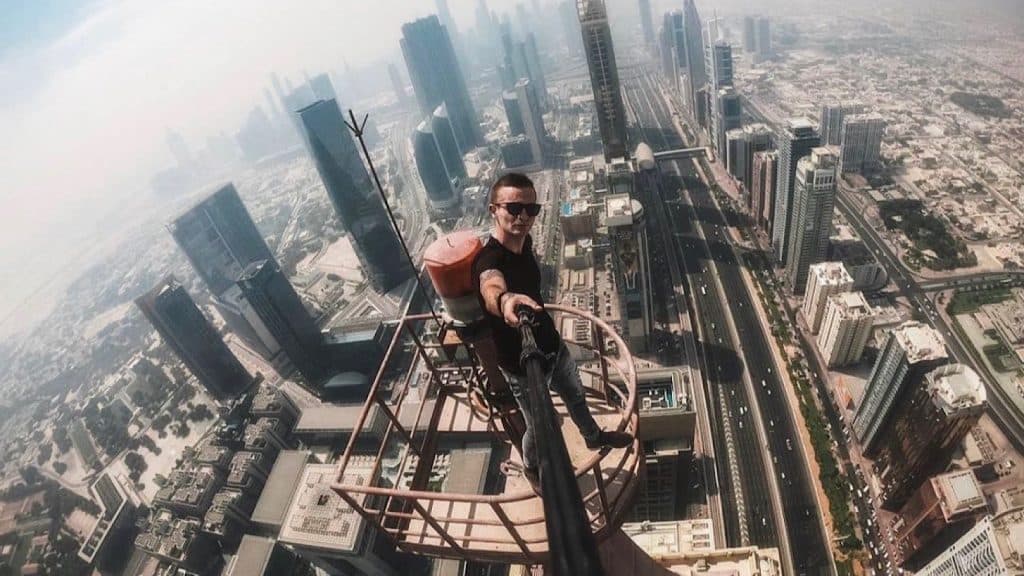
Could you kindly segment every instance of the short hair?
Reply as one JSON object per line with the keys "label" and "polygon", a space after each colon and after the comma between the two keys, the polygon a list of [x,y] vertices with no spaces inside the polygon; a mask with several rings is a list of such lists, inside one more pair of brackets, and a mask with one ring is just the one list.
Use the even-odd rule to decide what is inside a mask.
{"label": "short hair", "polygon": [[529,177],[522,173],[513,172],[509,172],[498,178],[491,187],[489,198],[489,203],[493,203],[496,197],[496,193],[500,188],[507,187],[522,189],[531,189],[536,190],[534,183]]}

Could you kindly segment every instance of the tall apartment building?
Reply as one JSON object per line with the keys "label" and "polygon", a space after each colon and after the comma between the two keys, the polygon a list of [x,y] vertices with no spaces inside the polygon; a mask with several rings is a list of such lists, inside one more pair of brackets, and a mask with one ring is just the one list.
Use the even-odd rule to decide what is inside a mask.
{"label": "tall apartment building", "polygon": [[638,0],[638,5],[642,31],[645,44],[649,47],[654,45],[654,34],[653,23],[650,0]]}
{"label": "tall apartment building", "polygon": [[776,144],[778,151],[778,165],[772,229],[772,243],[777,263],[787,263],[789,246],[795,178],[799,160],[810,154],[812,149],[819,146],[820,139],[811,122],[801,118],[788,120],[785,128],[777,135]]}
{"label": "tall apartment building", "polygon": [[890,422],[894,408],[906,390],[920,388],[926,373],[948,361],[943,338],[935,329],[919,322],[907,322],[891,331],[881,347],[867,383],[853,423],[853,430],[865,454],[871,457],[877,456],[881,448],[883,428]]}
{"label": "tall apartment building", "polygon": [[221,337],[196,305],[192,298],[173,276],[169,275],[150,291],[136,299],[135,303],[168,345],[205,388],[218,397],[231,397],[241,392],[251,383],[251,378],[236,357],[228,348]]}
{"label": "tall apartment building", "polygon": [[534,162],[543,165],[543,155],[545,135],[541,106],[531,81],[525,78],[521,78],[514,84],[514,89],[517,96],[516,101],[518,105],[524,129],[524,133],[531,143],[531,151],[534,157]]}
{"label": "tall apartment building", "polygon": [[828,366],[832,368],[853,364],[859,361],[871,333],[876,315],[861,292],[842,292],[828,297],[822,324],[817,339],[817,345]]}
{"label": "tall apartment building", "polygon": [[744,17],[743,22],[743,31],[742,36],[744,53],[754,53],[756,49],[756,20],[754,16],[750,15]]}
{"label": "tall apartment building", "polygon": [[773,50],[772,44],[770,19],[766,16],[757,17],[755,35],[755,48],[756,58],[763,60],[771,57]]}
{"label": "tall apartment building", "polygon": [[749,208],[757,226],[766,231],[769,237],[772,235],[771,225],[773,221],[775,189],[777,180],[776,175],[778,164],[778,153],[774,151],[764,151],[754,153],[753,162],[752,181]]}
{"label": "tall apartment building", "polygon": [[754,167],[754,154],[770,149],[772,145],[772,131],[764,124],[756,123],[738,128],[730,129],[726,134],[726,166],[731,175],[742,184],[744,190],[749,194],[752,187]]}
{"label": "tall apartment building", "polygon": [[810,265],[806,286],[802,310],[805,320],[813,333],[818,333],[825,311],[828,297],[839,293],[851,291],[853,284],[853,280],[843,264],[838,262],[823,262]]}
{"label": "tall apartment building", "polygon": [[685,33],[688,87],[687,99],[690,103],[692,115],[696,121],[699,117],[698,111],[700,107],[698,101],[700,97],[699,92],[708,82],[707,71],[705,65],[705,52],[703,38],[701,31],[701,20],[696,8],[694,0],[684,0],[684,21]]}
{"label": "tall apartment building", "polygon": [[880,165],[880,148],[886,125],[885,119],[876,114],[859,114],[846,116],[843,120],[840,137],[840,169],[842,173],[861,173],[873,171]]}
{"label": "tall apartment building", "polygon": [[1008,510],[993,517],[982,518],[975,526],[946,550],[917,572],[917,576],[977,576],[1018,575],[1024,572],[1024,527],[1024,506]]}
{"label": "tall apartment building", "polygon": [[628,156],[629,149],[627,138],[625,112],[607,12],[603,0],[577,0],[577,8],[598,119],[600,133],[602,140],[605,160]]}
{"label": "tall apartment building", "polygon": [[987,513],[988,507],[985,496],[972,470],[966,469],[931,477],[920,487],[900,509],[892,524],[895,529],[895,563],[905,570],[916,570],[935,557],[936,553],[946,548],[967,531],[974,523],[975,519]]}
{"label": "tall apartment building", "polygon": [[959,364],[948,364],[929,371],[922,382],[912,383],[896,396],[886,423],[880,428],[877,436],[875,466],[878,470],[882,488],[879,497],[884,507],[894,509],[904,504],[912,493],[929,477],[947,469],[955,452],[985,410],[987,398],[985,388],[980,378],[970,367]]}
{"label": "tall apartment building", "polygon": [[833,102],[822,105],[821,110],[821,116],[819,129],[822,145],[840,145],[841,141],[841,134],[844,117],[857,114],[863,114],[865,110],[865,105],[858,103],[849,103]]}
{"label": "tall apartment building", "polygon": [[611,242],[613,269],[616,275],[622,313],[623,335],[631,350],[646,350],[652,323],[652,300],[647,238],[642,205],[628,194],[613,194],[605,197],[605,220]]}
{"label": "tall apartment building", "polygon": [[822,261],[827,253],[837,186],[836,157],[827,146],[812,149],[810,157],[803,158],[798,162],[791,215],[789,250],[786,263],[787,280],[794,294],[801,294],[806,286],[808,269],[811,264]]}

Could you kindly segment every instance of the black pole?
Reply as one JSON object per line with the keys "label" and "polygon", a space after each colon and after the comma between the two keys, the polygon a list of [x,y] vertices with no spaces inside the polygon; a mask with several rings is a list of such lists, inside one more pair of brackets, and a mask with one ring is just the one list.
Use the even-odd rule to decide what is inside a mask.
{"label": "black pole", "polygon": [[520,304],[516,311],[520,321],[520,334],[522,342],[521,367],[526,371],[530,426],[534,434],[540,477],[540,483],[549,548],[549,567],[555,576],[603,576],[603,570],[597,552],[597,547],[568,452],[558,424],[550,395],[547,390],[544,368],[545,357],[536,344],[533,332],[535,322],[533,310]]}
{"label": "black pole", "polygon": [[359,143],[370,170],[377,190],[385,208],[394,231],[400,241],[404,253],[418,286],[426,301],[433,319],[439,327],[443,325],[434,308],[432,298],[425,288],[412,258],[411,253],[398,226],[376,171],[365,142],[363,129],[369,115],[364,115],[362,123],[357,122],[354,113],[350,108],[349,112],[351,123],[345,122],[348,128],[352,131]]}

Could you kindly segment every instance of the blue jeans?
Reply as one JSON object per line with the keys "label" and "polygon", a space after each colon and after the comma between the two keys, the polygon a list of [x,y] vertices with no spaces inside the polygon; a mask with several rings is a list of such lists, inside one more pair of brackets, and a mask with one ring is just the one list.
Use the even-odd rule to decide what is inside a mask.
{"label": "blue jeans", "polygon": [[[602,431],[587,408],[583,386],[576,363],[563,341],[554,361],[548,368],[545,374],[546,385],[549,390],[557,392],[562,399],[572,420],[585,440],[595,441]],[[531,425],[529,395],[526,389],[527,379],[525,375],[514,374],[502,369],[504,375],[523,414],[526,425],[522,443],[522,456],[524,467],[536,469],[538,464],[536,460],[536,441]]]}

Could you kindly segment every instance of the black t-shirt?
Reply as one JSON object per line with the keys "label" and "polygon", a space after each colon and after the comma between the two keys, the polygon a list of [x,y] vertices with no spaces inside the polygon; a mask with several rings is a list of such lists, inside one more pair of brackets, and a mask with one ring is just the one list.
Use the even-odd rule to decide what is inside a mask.
{"label": "black t-shirt", "polygon": [[[492,236],[476,258],[473,267],[473,277],[478,299],[490,325],[497,350],[499,366],[510,372],[520,373],[519,358],[521,351],[521,342],[518,329],[508,326],[502,317],[493,315],[488,312],[479,289],[480,276],[485,270],[496,269],[503,274],[508,292],[527,295],[539,304],[544,304],[540,289],[541,283],[540,269],[532,249],[532,237],[527,237],[520,255],[509,250]],[[546,310],[536,313],[537,325],[534,330],[534,335],[539,348],[546,354],[552,354],[558,351],[561,341],[552,319]]]}

